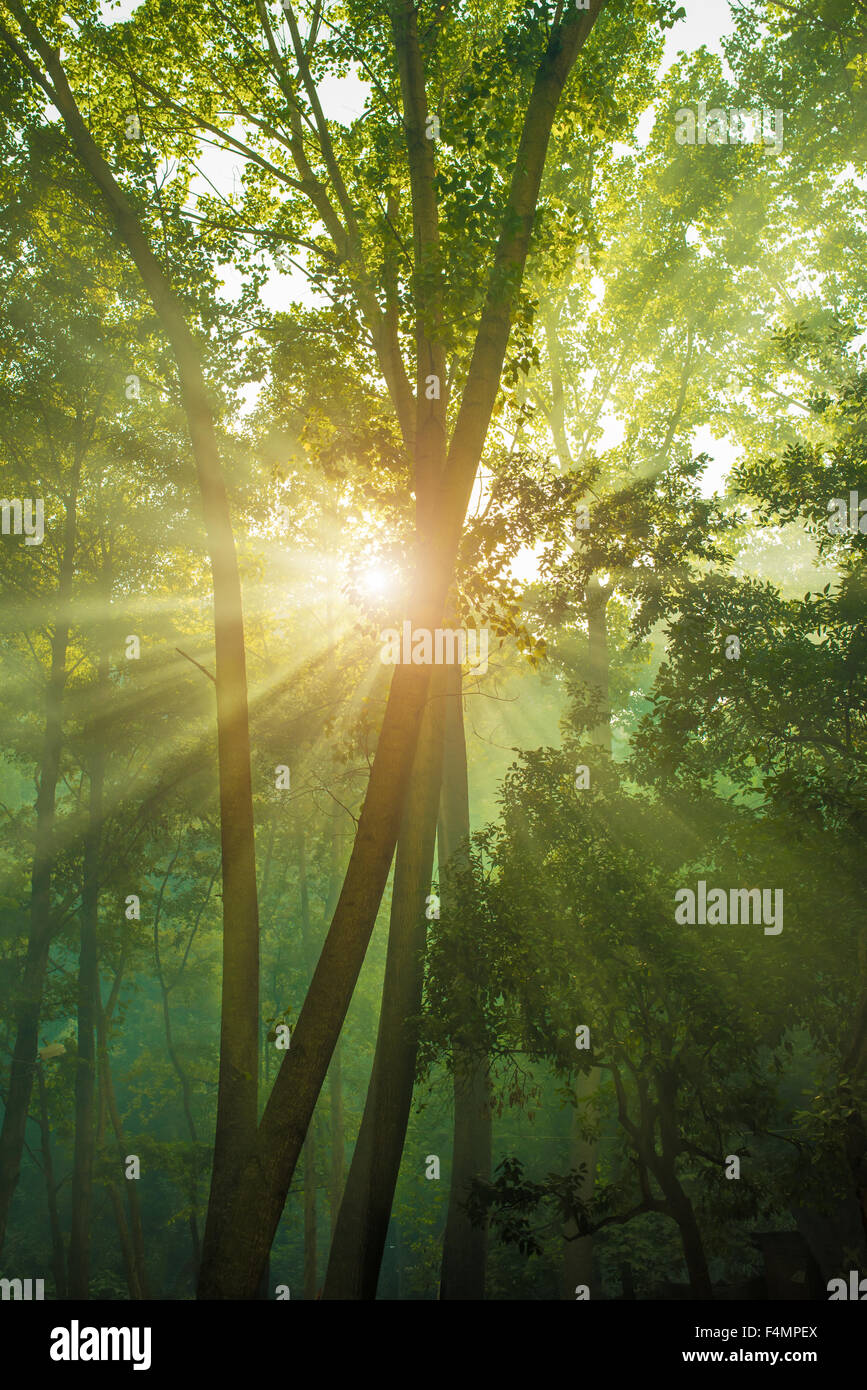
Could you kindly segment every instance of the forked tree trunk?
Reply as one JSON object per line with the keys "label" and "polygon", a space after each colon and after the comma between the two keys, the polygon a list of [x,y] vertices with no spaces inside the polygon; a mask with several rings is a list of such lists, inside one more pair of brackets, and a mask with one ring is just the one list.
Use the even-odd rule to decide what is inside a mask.
{"label": "forked tree trunk", "polygon": [[[231,1214],[203,1266],[199,1297],[250,1298],[255,1294],[306,1133],[361,968],[391,864],[430,677],[428,668],[407,664],[396,667],[345,881],[319,962],[260,1124],[254,1151],[235,1190]],[[420,531],[418,580],[408,610],[413,628],[438,628],[455,565],[461,533],[498,391],[515,302],[527,256],[550,136],[562,92],[577,57],[607,1],[590,0],[588,12],[565,9],[562,23],[555,26],[536,73],[517,150],[508,197],[466,383],[441,479],[424,481],[425,500]]]}

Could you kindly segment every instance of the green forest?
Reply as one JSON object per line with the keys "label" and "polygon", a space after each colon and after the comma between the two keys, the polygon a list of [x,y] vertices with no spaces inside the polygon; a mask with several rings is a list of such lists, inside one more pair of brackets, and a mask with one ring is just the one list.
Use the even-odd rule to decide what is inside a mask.
{"label": "green forest", "polygon": [[830,1300],[867,1298],[867,915],[858,870],[867,821],[867,7],[862,0],[8,0],[0,0],[0,1278],[4,1300],[38,1280],[45,1300]]}

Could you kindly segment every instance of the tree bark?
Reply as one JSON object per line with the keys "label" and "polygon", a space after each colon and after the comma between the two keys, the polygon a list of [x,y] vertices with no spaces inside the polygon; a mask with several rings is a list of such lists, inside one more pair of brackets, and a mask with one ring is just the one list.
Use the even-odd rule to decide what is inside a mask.
{"label": "tree bark", "polygon": [[374,1300],[412,1101],[417,1049],[417,1019],[421,1006],[426,929],[425,902],[430,891],[442,764],[443,706],[443,668],[435,669],[398,843],[383,994],[375,1055],[363,1117],[351,1164],[331,1250],[322,1298]]}

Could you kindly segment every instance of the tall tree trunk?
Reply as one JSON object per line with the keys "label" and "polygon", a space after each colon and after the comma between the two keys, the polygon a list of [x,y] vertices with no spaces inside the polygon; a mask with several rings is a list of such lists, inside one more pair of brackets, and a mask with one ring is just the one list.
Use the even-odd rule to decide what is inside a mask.
{"label": "tall tree trunk", "polygon": [[[135,1259],[126,1218],[116,1178],[108,1175],[104,1180],[115,1220],[125,1277],[130,1299],[136,1302],[142,1298],[142,1292],[138,1279]],[[107,1157],[112,1175],[116,1167],[116,1159],[109,1154],[105,1136],[107,1107],[105,1097],[105,1081],[104,1070],[100,1064],[97,1071],[97,1081],[98,1089],[96,1146],[97,1152]]]}
{"label": "tall tree trunk", "polygon": [[[588,658],[587,679],[600,710],[598,722],[590,731],[590,741],[610,756],[612,747],[607,606],[610,591],[593,575],[587,584],[586,605],[588,628]],[[580,1195],[587,1202],[593,1197],[599,1139],[589,1139],[582,1133],[581,1114],[598,1091],[601,1079],[600,1068],[592,1068],[589,1073],[579,1075],[575,1082],[575,1106],[572,1114],[569,1155],[570,1169],[578,1171],[585,1164],[586,1172]],[[593,1287],[593,1236],[577,1237],[577,1225],[569,1221],[564,1228],[563,1300],[574,1299],[576,1286]]]}
{"label": "tall tree trunk", "polygon": [[471,1225],[464,1207],[472,1179],[490,1179],[492,1155],[492,1131],[490,1085],[486,1058],[459,1050],[456,1055],[453,1088],[455,1112],[451,1186],[441,1269],[440,1300],[484,1300],[488,1237],[487,1227]]}
{"label": "tall tree trunk", "polygon": [[[330,1144],[329,1199],[330,1236],[333,1241],[336,1230],[344,1182],[345,1160],[345,1142],[342,1061],[343,1043],[338,1039],[331,1061],[327,1078],[329,1097]],[[329,893],[325,911],[325,922],[330,922],[340,891],[339,854],[339,839],[336,821],[332,825]]]}
{"label": "tall tree trunk", "polygon": [[0,1140],[0,1251],[4,1243],[10,1205],[18,1179],[37,1057],[39,1020],[51,938],[51,887],[54,852],[54,830],[62,741],[62,703],[66,677],[66,661],[70,627],[70,604],[75,558],[77,504],[83,449],[77,446],[67,495],[58,585],[56,618],[51,644],[51,664],[45,699],[45,720],[36,805],[35,845],[31,876],[30,929],[22,982],[16,1004],[16,1033],[6,1106]]}
{"label": "tall tree trunk", "polygon": [[[103,800],[106,756],[99,711],[94,720],[90,775],[90,800],[88,826],[84,846],[78,991],[77,1062],[75,1089],[75,1130],[69,1256],[69,1291],[71,1299],[89,1299],[89,1281],[93,1167],[95,1147],[96,1024],[98,1000],[98,922],[100,857],[103,821]],[[109,662],[108,653],[104,645],[99,655],[95,708],[100,711],[108,690]]]}
{"label": "tall tree trunk", "polygon": [[417,1048],[417,1027],[413,1021],[420,1012],[423,980],[426,898],[430,891],[442,765],[443,707],[443,668],[435,668],[397,850],[385,975],[376,1049],[363,1117],[350,1168],[330,1254],[323,1294],[324,1299],[374,1299],[411,1107]]}
{"label": "tall tree trunk", "polygon": [[[463,1048],[457,1038],[454,1044],[454,1132],[449,1202],[443,1245],[440,1290],[440,1300],[484,1300],[488,1234],[486,1228],[472,1226],[464,1208],[472,1179],[490,1179],[492,1134],[488,1058],[471,1044]],[[441,913],[451,919],[457,910],[449,877],[468,863],[467,846],[470,830],[467,754],[463,714],[462,674],[459,667],[447,668],[443,775],[437,845],[438,849]],[[464,981],[458,992],[463,994],[467,1013],[473,1010],[472,984]]]}
{"label": "tall tree trunk", "polygon": [[139,1281],[137,1263],[122,1198],[116,1181],[112,1177],[105,1182],[118,1233],[118,1239],[124,1273],[130,1300],[136,1302],[140,1301],[145,1297]]}
{"label": "tall tree trunk", "polygon": [[121,959],[113,981],[108,1000],[104,1008],[98,994],[96,1019],[97,1055],[97,1107],[96,1150],[107,1161],[108,1173],[103,1182],[109,1197],[116,1224],[124,1272],[131,1301],[140,1301],[145,1295],[140,1282],[138,1264],[116,1177],[117,1167],[117,1153],[112,1153],[106,1139],[106,1123],[108,1111],[107,1083],[109,1079],[107,1048],[108,1029],[120,991],[124,972],[125,948],[121,952]]}
{"label": "tall tree trunk", "polygon": [[55,1181],[51,1145],[51,1133],[47,1099],[47,1089],[45,1085],[42,1062],[38,1062],[36,1066],[40,1115],[41,1146],[46,1196],[52,1247],[52,1260],[57,1299],[63,1299],[67,1296],[64,1245],[57,1205],[57,1185]]}

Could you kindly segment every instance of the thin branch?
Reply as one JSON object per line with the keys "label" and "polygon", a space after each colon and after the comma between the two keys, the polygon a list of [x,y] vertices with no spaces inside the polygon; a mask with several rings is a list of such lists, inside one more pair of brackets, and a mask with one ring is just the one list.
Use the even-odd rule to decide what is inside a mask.
{"label": "thin branch", "polygon": [[216,678],[210,671],[186,653],[179,648],[175,648],[176,651],[200,670],[216,685]]}

